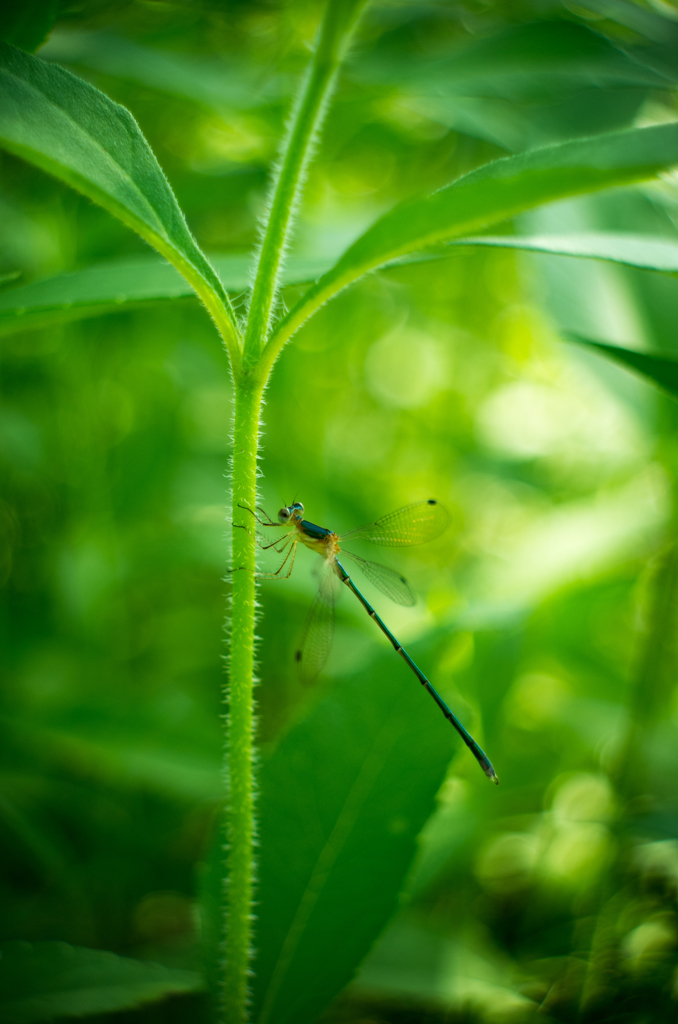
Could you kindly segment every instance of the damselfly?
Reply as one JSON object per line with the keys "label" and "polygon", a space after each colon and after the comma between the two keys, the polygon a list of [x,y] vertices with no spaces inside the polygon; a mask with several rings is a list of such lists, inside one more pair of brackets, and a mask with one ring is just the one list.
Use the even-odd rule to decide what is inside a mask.
{"label": "damselfly", "polygon": [[356,563],[370,582],[387,597],[402,606],[413,606],[416,602],[415,594],[405,578],[394,570],[348,551],[342,546],[345,540],[360,540],[387,547],[404,547],[433,540],[445,530],[449,523],[448,512],[433,499],[412,504],[341,536],[334,532],[304,519],[304,505],[296,501],[279,511],[276,523],[262,509],[256,508],[265,518],[253,514],[262,527],[289,527],[285,536],[261,547],[286,554],[276,573],[261,574],[266,578],[285,579],[291,575],[298,544],[302,544],[322,555],[323,561],[318,592],[309,613],[296,657],[303,683],[312,683],[321,671],[329,655],[334,629],[334,609],[340,582],[348,587],[404,660],[467,745],[485,773],[494,783],[498,781],[494,768],[484,752],[468,732],[359,590],[339,559],[339,555]]}

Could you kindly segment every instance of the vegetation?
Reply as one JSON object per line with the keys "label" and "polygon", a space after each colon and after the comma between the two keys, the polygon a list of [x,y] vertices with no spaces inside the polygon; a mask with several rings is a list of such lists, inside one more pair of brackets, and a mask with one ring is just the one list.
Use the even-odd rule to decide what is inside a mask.
{"label": "vegetation", "polygon": [[[176,4],[84,2],[62,7],[38,0],[3,11],[0,68],[2,161],[0,495],[4,678],[0,744],[3,915],[0,990],[1,1019],[20,1024],[77,1016],[92,1021],[360,1022],[669,1020],[675,1014],[678,858],[676,659],[678,556],[675,548],[678,222],[677,19],[673,7],[613,0],[569,4],[350,0]],[[416,610],[391,606],[367,584],[364,590],[490,756],[502,782],[496,790],[355,601],[341,604],[329,668],[311,691],[299,683],[293,656],[317,582],[308,551],[288,580],[256,582],[255,569],[276,570],[275,552],[260,555],[252,512],[302,500],[311,520],[342,532],[429,496],[448,507],[454,524],[440,540],[393,559],[421,597]]]}

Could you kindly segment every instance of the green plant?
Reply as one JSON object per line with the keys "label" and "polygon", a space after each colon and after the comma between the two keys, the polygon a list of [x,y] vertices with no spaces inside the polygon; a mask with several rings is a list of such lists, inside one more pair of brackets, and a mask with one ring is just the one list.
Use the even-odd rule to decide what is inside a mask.
{"label": "green plant", "polygon": [[[243,263],[226,265],[220,277],[197,246],[155,158],[130,114],[96,90],[63,70],[6,45],[2,49],[2,104],[0,132],[4,148],[58,177],[108,210],[154,246],[196,291],[213,318],[227,350],[234,386],[232,480],[232,557],[235,568],[231,592],[228,706],[226,842],[229,846],[224,979],[218,982],[227,1021],[245,1020],[250,959],[255,821],[252,689],[255,675],[256,547],[248,511],[256,504],[262,396],[283,347],[324,304],[370,272],[412,258],[444,259],[454,244],[493,244],[474,233],[553,200],[647,179],[678,162],[678,131],[675,124],[626,130],[549,146],[492,162],[429,195],[409,200],[382,216],[327,268],[289,268],[289,280],[310,284],[288,312],[280,306],[279,291],[284,261],[309,159],[363,4],[329,0],[307,76],[299,92],[272,185],[246,320],[240,321],[228,293],[242,288]],[[318,899],[319,876],[339,864],[323,834],[309,840],[306,866],[313,883],[309,886],[301,869],[277,915],[291,919],[290,930],[280,938],[267,914],[282,886],[273,882],[263,849],[258,976],[269,984],[257,1003],[261,1021],[312,1018],[344,984],[392,910],[419,830],[427,814],[413,811],[400,848],[391,848],[392,875],[364,931],[313,999],[295,1004],[295,995],[316,954],[311,928],[295,946],[288,936],[303,932]],[[383,703],[375,692],[356,719],[365,725],[364,743],[339,743],[326,711],[296,737],[293,750],[282,744],[263,772],[262,834],[276,836],[275,816],[292,812],[278,790],[293,791],[292,766],[300,773],[312,773],[335,741],[331,775],[341,760],[351,761],[350,785],[334,794],[330,832],[352,830],[358,851],[377,813],[351,801],[371,770],[370,745],[376,734],[397,762],[404,765],[401,713],[397,730],[381,737],[379,715]],[[675,247],[637,238],[621,254],[604,248],[604,236],[578,240],[572,252],[676,271]],[[33,314],[38,324],[59,305],[35,288],[7,291],[0,308],[7,331]],[[84,271],[71,283],[70,309],[103,310],[118,300],[121,286],[112,274],[96,281]],[[615,355],[675,392],[669,360],[617,350]],[[122,291],[138,289],[136,298],[160,298],[183,287],[164,269],[144,290],[132,268]],[[444,772],[448,751],[441,741],[419,781],[427,810]],[[525,239],[514,244],[549,249],[548,242]],[[213,947],[220,946],[219,925],[213,927]],[[353,708],[360,708],[360,691],[350,695]],[[322,785],[329,794],[333,780],[328,776]],[[342,735],[355,736],[357,721]],[[214,869],[218,890],[221,880],[218,862]],[[372,795],[377,807],[387,795]],[[284,850],[274,855],[285,865]]]}

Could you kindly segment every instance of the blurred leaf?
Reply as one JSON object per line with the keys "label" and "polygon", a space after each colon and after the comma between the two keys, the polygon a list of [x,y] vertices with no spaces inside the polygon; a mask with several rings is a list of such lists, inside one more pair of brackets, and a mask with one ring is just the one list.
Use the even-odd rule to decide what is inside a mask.
{"label": "blurred leaf", "polygon": [[481,139],[510,152],[517,152],[530,147],[530,130],[533,126],[532,111],[526,111],[510,101],[499,97],[486,98],[461,95],[448,100],[437,97],[415,97],[404,101],[407,110],[437,122],[459,133]]}
{"label": "blurred leaf", "polygon": [[[658,5],[652,10],[633,3],[629,3],[618,0],[587,0],[587,10],[597,13],[603,17],[624,27],[641,37],[670,45],[675,43],[678,38],[678,33],[670,6],[663,9]],[[644,47],[643,56],[647,58],[648,53],[652,52],[649,47]]]}
{"label": "blurred leaf", "polygon": [[359,80],[397,87],[397,103],[407,112],[435,121],[461,133],[486,140],[513,152],[552,142],[619,129],[630,123],[649,88],[664,88],[671,82],[664,73],[648,66],[641,54],[639,59],[615,46],[609,39],[583,25],[565,20],[510,27],[485,38],[452,50],[442,59],[414,58],[406,61],[368,56],[358,68]]}
{"label": "blurred leaf", "polygon": [[[44,754],[55,762],[79,766],[79,770],[106,786],[108,791],[119,788],[139,789],[183,800],[218,800],[223,791],[219,734],[210,720],[192,719],[189,726],[176,732],[162,727],[159,720],[138,703],[133,714],[115,715],[110,707],[85,706],[83,701],[70,722],[40,722],[34,715],[28,719],[0,717],[4,744],[11,747],[12,740],[21,750],[30,750],[35,759]],[[5,792],[11,795],[11,786],[6,779]],[[0,815],[5,808],[0,799]]]}
{"label": "blurred leaf", "polygon": [[45,39],[54,25],[58,10],[58,0],[3,0],[0,10],[0,39],[28,51],[34,51]]}
{"label": "blurred leaf", "polygon": [[463,1014],[471,1004],[477,1019],[525,1021],[532,1019],[537,1009],[534,1001],[521,992],[521,980],[501,956],[469,936],[463,942],[455,933],[447,934],[439,925],[428,927],[414,915],[406,912],[397,917],[366,960],[350,990],[351,995],[362,995],[372,999],[383,998],[435,1006]]}
{"label": "blurred leaf", "polygon": [[[647,750],[651,749],[656,730],[666,717],[666,709],[671,706],[676,684],[678,652],[678,548],[674,541],[663,551],[653,567],[648,604],[633,683],[629,699],[629,716],[625,739],[618,752],[613,774],[619,791],[628,799],[647,792],[649,783]],[[673,371],[678,374],[678,362]]]}
{"label": "blurred leaf", "polygon": [[234,331],[227,297],[218,277],[194,241],[168,183],[131,114],[91,86],[55,65],[50,65],[5,44],[0,44],[0,142],[5,148],[42,168],[91,198],[136,231],[177,267],[199,294],[228,338]]}
{"label": "blurred leaf", "polygon": [[218,800],[223,791],[220,759],[206,754],[201,757],[181,750],[170,748],[169,744],[152,746],[147,738],[151,730],[149,725],[145,734],[134,745],[123,738],[116,741],[103,738],[88,739],[74,732],[46,730],[39,738],[59,753],[68,755],[71,760],[86,766],[92,776],[102,778],[108,786],[138,788],[179,799],[200,800]]}
{"label": "blurred leaf", "polygon": [[477,245],[508,248],[587,258],[607,260],[641,268],[645,268],[670,273],[678,273],[678,243],[660,237],[618,232],[601,232],[531,236],[482,236],[462,239],[451,244],[456,246]]}
{"label": "blurred leaf", "polygon": [[74,947],[58,942],[18,943],[4,944],[0,961],[0,1011],[5,1024],[31,1024],[66,1016],[79,1016],[130,1009],[172,994],[198,992],[203,988],[202,978],[195,972],[168,968],[159,964],[120,957],[110,952]]}
{"label": "blurred leaf", "polygon": [[[131,303],[140,304],[165,299],[183,298],[195,294],[186,279],[171,265],[149,257],[87,268],[70,274],[62,274],[4,292],[0,298],[0,335],[94,315],[100,315]],[[239,260],[233,269],[240,287],[244,287],[247,279],[247,266],[245,260]]]}
{"label": "blurred leaf", "polygon": [[247,109],[279,99],[283,83],[269,68],[256,69],[246,65],[238,67],[232,59],[227,61],[184,53],[166,51],[140,45],[110,33],[58,30],[40,53],[47,60],[78,65],[132,82],[161,92],[197,103],[221,114],[230,109]]}
{"label": "blurred leaf", "polygon": [[630,125],[647,95],[647,90],[639,87],[589,86],[562,90],[556,98],[527,104],[499,96],[482,97],[466,96],[404,98],[402,102],[406,110],[464,134],[484,140],[511,152],[518,152],[561,141],[618,130]]}
{"label": "blurred leaf", "polygon": [[411,59],[404,65],[401,60],[368,58],[358,65],[356,74],[363,80],[392,83],[421,95],[456,95],[509,98],[524,102],[549,92],[554,95],[564,89],[581,89],[584,84],[599,86],[603,84],[662,86],[667,84],[666,76],[612,44],[609,39],[584,25],[557,20],[510,27],[479,41],[475,40],[440,59]]}
{"label": "blurred leaf", "polygon": [[[45,279],[6,291],[0,295],[0,336],[20,331],[107,313],[135,305],[194,296],[193,290],[173,266],[150,256],[132,260],[123,260]],[[613,261],[633,266],[678,274],[678,244],[659,237],[607,232],[590,232],[575,234],[532,236],[480,236],[456,240],[443,251],[409,255],[398,259],[397,264],[444,258],[456,247],[469,246],[499,247]],[[247,256],[210,254],[210,258],[226,291],[238,293],[249,288],[251,259]],[[330,259],[289,257],[281,277],[284,285],[301,284],[315,279],[327,270]],[[6,281],[12,281],[17,275],[7,274]]]}
{"label": "blurred leaf", "polygon": [[378,670],[342,679],[284,738],[260,771],[260,849],[253,1020],[310,1023],[346,984],[397,906],[398,894],[415,851],[416,838],[432,811],[450,756],[461,747],[451,729],[407,670],[398,670],[394,657],[385,657]]}
{"label": "blurred leaf", "polygon": [[[429,196],[405,202],[379,219],[351,246],[332,269],[313,285],[286,317],[276,332],[286,339],[317,309],[332,296],[369,271],[408,253],[438,244],[554,200],[648,178],[678,162],[678,124],[668,124],[650,128],[635,129],[543,148],[520,156],[497,160],[461,178]],[[274,341],[272,351],[278,348]]]}
{"label": "blurred leaf", "polygon": [[678,398],[678,360],[667,358],[663,356],[633,350],[588,339],[573,333],[562,334],[566,340],[570,340],[599,352],[628,369],[633,370],[659,386],[674,398]]}
{"label": "blurred leaf", "polygon": [[[0,297],[0,335],[106,313],[128,307],[165,300],[193,297],[194,292],[183,276],[171,265],[150,256],[87,268],[72,273],[59,275],[4,292]],[[247,289],[250,282],[250,257],[230,254],[210,256],[225,290],[238,293]],[[281,276],[284,284],[296,284],[312,280],[327,269],[329,261],[290,257]]]}

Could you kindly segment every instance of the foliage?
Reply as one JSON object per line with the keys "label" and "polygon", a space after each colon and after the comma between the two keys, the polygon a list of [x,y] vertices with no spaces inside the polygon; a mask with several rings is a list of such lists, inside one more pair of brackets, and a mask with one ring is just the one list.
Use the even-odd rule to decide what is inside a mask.
{"label": "foliage", "polygon": [[0,995],[3,1018],[8,1024],[26,1024],[65,1017],[80,1017],[99,1012],[105,1013],[137,1006],[174,993],[185,993],[200,990],[202,983],[199,973],[168,968],[161,965],[118,957],[110,953],[70,947],[62,943],[7,943],[3,949],[0,961]]}
{"label": "foliage", "polygon": [[[675,795],[675,403],[675,396],[676,194],[672,176],[646,181],[678,161],[675,109],[675,21],[655,8],[590,0],[584,6],[374,4],[365,14],[321,136],[317,138],[356,5],[334,5],[287,137],[249,332],[242,321],[268,176],[321,14],[314,3],[179,6],[93,3],[65,11],[38,59],[3,44],[3,236],[0,267],[2,523],[4,705],[1,722],[4,938],[33,942],[42,978],[65,979],[64,956],[116,973],[109,1001],[49,1004],[30,1019],[128,1009],[169,992],[195,992],[202,965],[218,994],[222,972],[221,680],[223,571],[255,555],[242,529],[226,540],[224,467],[233,452],[235,494],[254,493],[256,462],[238,468],[238,434],[256,448],[257,402],[240,419],[247,371],[267,386],[259,502],[271,513],[297,496],[313,521],[346,530],[421,497],[435,496],[450,508],[455,525],[441,541],[397,561],[425,600],[416,611],[376,606],[490,753],[502,781],[496,793],[360,609],[341,607],[332,660],[316,694],[299,686],[292,657],[315,583],[299,563],[291,580],[261,586],[259,831],[253,1020],[327,1021],[669,1019],[675,1009],[677,833]],[[121,1020],[199,1020],[205,997],[189,994],[119,1016]],[[36,983],[10,965],[14,999],[33,996]],[[192,288],[207,306],[230,352],[230,367]],[[307,187],[288,259],[289,227],[304,178]],[[43,4],[34,29],[47,32],[54,6]],[[253,586],[239,627],[254,622]],[[159,262],[126,225],[175,265]],[[6,30],[7,44],[35,44]]]}
{"label": "foliage", "polygon": [[[264,1020],[312,1021],[352,977],[379,932],[395,911],[403,877],[413,858],[417,836],[428,816],[455,743],[449,731],[442,728],[414,682],[393,694],[390,659],[384,656],[371,666],[372,685],[368,688],[359,677],[347,679],[343,687],[318,703],[311,714],[289,731],[264,763],[260,774],[257,974],[253,984],[254,1018]],[[205,906],[212,920],[211,932],[219,931],[216,897],[220,880],[219,857],[213,858],[205,884]],[[413,730],[427,749],[426,759],[411,741]]]}

